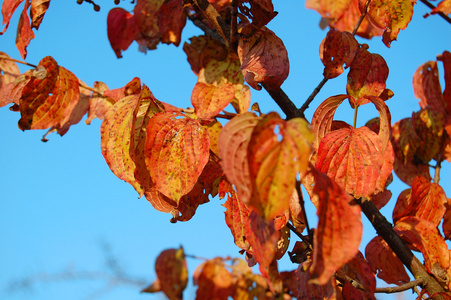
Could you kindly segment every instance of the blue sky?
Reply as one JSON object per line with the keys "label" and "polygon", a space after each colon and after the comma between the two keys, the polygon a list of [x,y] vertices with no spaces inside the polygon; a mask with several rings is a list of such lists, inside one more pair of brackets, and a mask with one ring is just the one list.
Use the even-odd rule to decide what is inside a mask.
{"label": "blue sky", "polygon": [[[51,134],[47,143],[39,141],[45,131],[19,131],[17,124],[19,114],[0,107],[0,270],[0,299],[84,299],[95,295],[97,299],[163,299],[162,295],[140,295],[138,286],[102,290],[106,282],[94,280],[53,280],[35,283],[30,290],[8,290],[11,281],[42,273],[55,274],[68,270],[77,271],[107,271],[103,243],[108,243],[126,273],[150,283],[155,279],[154,260],[162,250],[183,245],[186,253],[209,258],[217,256],[240,256],[224,220],[222,201],[215,199],[199,207],[193,219],[185,223],[170,224],[170,215],[157,212],[144,198],[140,199],[132,187],[119,179],[110,171],[100,152],[100,121],[95,119],[89,127],[82,122],[72,127],[64,137]],[[95,13],[90,4],[77,5],[75,1],[52,1],[39,30],[28,48],[27,62],[36,64],[48,54],[90,86],[95,81],[103,81],[111,88],[122,87],[135,76],[148,86],[158,99],[180,107],[189,107],[191,91],[197,79],[191,70],[181,47],[162,45],[146,54],[139,53],[136,42],[123,54],[123,58],[118,60],[109,45],[106,33],[106,16],[114,1],[101,1],[101,12]],[[387,102],[391,110],[393,123],[419,109],[412,88],[412,75],[420,65],[446,50],[451,50],[451,26],[438,16],[422,17],[428,10],[420,3],[415,6],[414,19],[406,30],[401,32],[390,49],[386,48],[378,37],[368,42],[369,51],[382,54],[390,69],[387,85],[396,95]],[[304,1],[274,1],[275,9],[280,13],[268,26],[284,41],[290,60],[290,74],[282,88],[299,107],[321,80],[323,67],[318,56],[319,44],[327,33],[318,27],[320,17],[316,12],[304,9]],[[310,119],[318,103],[330,96],[345,93],[346,77],[342,75],[326,84],[306,114]],[[0,39],[0,50],[15,58],[20,58],[14,43],[19,10],[13,18],[9,29]],[[280,111],[265,92],[252,90],[252,102],[259,102],[262,112]],[[408,186],[395,179],[391,186],[394,197],[382,211],[389,219],[397,195]],[[374,107],[368,106],[359,110],[359,126],[378,114]],[[444,163],[441,182],[448,196],[451,196],[449,163]],[[344,104],[339,110],[337,118],[352,123],[354,113]],[[182,37],[183,41],[202,33],[188,22]],[[366,225],[362,244],[366,244],[376,233]],[[280,265],[280,270],[290,270],[295,267],[284,258]],[[186,299],[193,299],[195,291],[190,280],[190,287],[185,293]],[[189,272],[193,272],[199,261],[189,259],[188,264]],[[309,220],[316,225],[315,212],[309,211]],[[133,6],[127,1],[121,1],[121,6],[131,10]]]}

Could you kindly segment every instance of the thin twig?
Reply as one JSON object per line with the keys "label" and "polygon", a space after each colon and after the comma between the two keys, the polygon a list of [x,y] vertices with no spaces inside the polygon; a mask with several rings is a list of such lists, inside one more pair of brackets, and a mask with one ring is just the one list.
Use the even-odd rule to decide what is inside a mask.
{"label": "thin twig", "polygon": [[352,33],[352,34],[354,37],[363,20],[367,14],[369,5],[371,1],[372,0],[367,0],[363,11],[358,21],[357,22],[355,27]]}
{"label": "thin twig", "polygon": [[309,243],[311,246],[313,243],[313,233],[309,225],[305,207],[305,203],[301,189],[300,184],[301,183],[297,181],[296,184],[296,191],[298,195],[299,200],[301,207],[305,223],[306,223],[306,227],[310,242]]}
{"label": "thin twig", "polygon": [[314,90],[302,106],[299,111],[304,117],[304,113],[307,109],[316,96],[320,91],[324,85],[328,80],[327,78],[323,78],[322,80]]}
{"label": "thin twig", "polygon": [[422,285],[423,281],[421,278],[417,278],[417,279],[402,285],[394,287],[376,288],[375,293],[396,293],[401,292],[412,289],[418,285]]}
{"label": "thin twig", "polygon": [[26,62],[11,58],[3,56],[0,56],[0,59],[2,59],[11,61],[22,64],[35,68],[37,68],[37,65],[31,64]]}
{"label": "thin twig", "polygon": [[[451,24],[451,18],[447,16],[447,15],[442,12],[438,12],[438,16],[439,15],[446,21]],[[436,7],[428,1],[426,0],[419,0],[428,7],[432,9],[435,9]]]}

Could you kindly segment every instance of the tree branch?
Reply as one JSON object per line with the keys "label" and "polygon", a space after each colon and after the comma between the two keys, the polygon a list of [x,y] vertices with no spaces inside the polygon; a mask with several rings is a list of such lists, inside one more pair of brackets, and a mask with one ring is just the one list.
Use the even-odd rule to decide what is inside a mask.
{"label": "tree branch", "polygon": [[376,288],[375,293],[396,293],[401,292],[412,289],[416,286],[418,285],[422,285],[423,284],[423,280],[420,278],[418,278],[414,280],[405,284],[399,286],[382,288]]}
{"label": "tree branch", "polygon": [[323,78],[323,79],[314,90],[299,110],[303,117],[306,110],[324,85],[328,80],[327,78]]}
{"label": "tree branch", "polygon": [[[426,289],[430,296],[440,292],[444,292],[444,290],[434,277],[429,274],[424,266],[414,255],[393,229],[392,226],[380,212],[371,201],[364,199],[354,199],[361,207],[364,213],[375,229],[378,235],[382,237],[402,262],[409,270],[413,274],[416,279],[422,279],[422,288]],[[432,299],[443,299],[443,297],[439,295],[432,297]]]}
{"label": "tree branch", "polygon": [[272,87],[263,83],[262,84],[262,85],[269,94],[286,115],[286,119],[288,120],[293,118],[300,117],[304,118],[304,116],[301,112],[285,93],[281,88],[275,89]]}
{"label": "tree branch", "polygon": [[[439,15],[446,21],[451,24],[451,18],[446,15],[442,12],[438,12],[438,16]],[[432,9],[435,9],[436,7],[428,1],[426,0],[419,0],[428,7]]]}

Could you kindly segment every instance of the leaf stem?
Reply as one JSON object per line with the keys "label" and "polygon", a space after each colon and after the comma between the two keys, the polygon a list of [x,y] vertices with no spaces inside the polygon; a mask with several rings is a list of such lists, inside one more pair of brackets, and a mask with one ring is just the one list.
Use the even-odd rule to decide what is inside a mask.
{"label": "leaf stem", "polygon": [[186,254],[185,252],[184,256],[187,258],[197,259],[199,260],[208,261],[209,259],[207,258],[194,255]]}
{"label": "leaf stem", "polygon": [[421,278],[416,278],[416,279],[405,284],[399,286],[391,287],[380,288],[376,288],[375,293],[396,293],[401,292],[412,289],[418,285],[422,285],[423,281]]}
{"label": "leaf stem", "polygon": [[313,233],[309,225],[305,207],[305,203],[301,189],[301,185],[299,181],[297,181],[296,184],[296,189],[301,207],[302,209],[303,216],[306,223],[306,227],[310,242],[309,243],[312,247],[313,243]]}
{"label": "leaf stem", "polygon": [[0,59],[2,59],[6,60],[11,61],[22,64],[35,68],[37,68],[37,65],[31,64],[26,62],[11,58],[3,56],[0,56]]}
{"label": "leaf stem", "polygon": [[354,120],[353,127],[355,130],[357,123],[358,107],[360,106],[356,106],[354,110]]}
{"label": "leaf stem", "polygon": [[[451,24],[451,18],[447,16],[447,15],[442,12],[438,12],[438,16],[439,15],[446,21]],[[432,9],[435,9],[436,7],[428,1],[426,0],[419,0],[428,7]]]}

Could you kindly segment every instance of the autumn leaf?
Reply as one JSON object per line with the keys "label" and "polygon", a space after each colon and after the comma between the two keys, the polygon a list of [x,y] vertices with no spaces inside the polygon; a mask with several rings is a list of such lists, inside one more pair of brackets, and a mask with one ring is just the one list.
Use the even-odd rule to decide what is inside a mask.
{"label": "autumn leaf", "polygon": [[158,26],[160,31],[162,43],[171,44],[171,43],[177,46],[180,44],[182,31],[186,23],[186,16],[184,4],[184,0],[165,0],[161,6],[158,12]]}
{"label": "autumn leaf", "polygon": [[267,24],[275,17],[278,13],[274,11],[274,6],[273,8],[272,0],[248,0],[250,6],[250,10],[241,3],[239,7],[241,12],[252,20],[252,25],[258,29]]}
{"label": "autumn leaf", "polygon": [[[358,282],[362,285],[364,289],[358,289],[346,279],[346,282],[350,283],[349,286],[351,293],[355,293],[364,299],[376,299],[374,295],[376,287],[376,281],[374,273],[373,273],[369,264],[365,259],[360,251],[338,272],[343,272],[346,274],[346,278],[349,278]],[[347,290],[346,292],[344,288],[343,293],[343,297],[346,299],[353,299],[347,295]]]}
{"label": "autumn leaf", "polygon": [[32,28],[34,28],[38,29],[48,8],[50,4],[50,0],[32,0],[31,3],[30,14],[32,22]]}
{"label": "autumn leaf", "polygon": [[14,82],[17,77],[21,74],[19,69],[16,63],[10,60],[7,60],[11,57],[9,55],[5,53],[0,51],[0,87],[2,87],[7,84],[11,82]]}
{"label": "autumn leaf", "polygon": [[107,18],[107,30],[108,38],[113,49],[118,59],[122,57],[121,51],[127,50],[130,45],[135,39],[135,38],[138,33],[138,29],[134,15],[122,8],[116,7],[109,11]]}
{"label": "autumn leaf", "polygon": [[222,124],[218,121],[214,121],[204,125],[203,125],[207,130],[209,135],[210,143],[210,150],[214,153],[219,156],[219,144],[218,146],[219,140],[219,135],[223,128]]}
{"label": "autumn leaf", "polygon": [[350,66],[359,48],[358,43],[352,34],[348,32],[342,32],[331,29],[323,41],[320,46],[320,57],[325,67],[324,70],[324,77],[329,79],[337,77],[344,72],[343,65],[344,63],[346,68]]}
{"label": "autumn leaf", "polygon": [[412,121],[414,129],[419,141],[419,145],[415,152],[415,157],[419,159],[422,162],[426,164],[436,156],[441,150],[442,137],[445,121],[442,113],[431,109],[427,107],[412,115]]}
{"label": "autumn leaf", "polygon": [[352,0],[346,0],[337,2],[332,0],[307,0],[305,6],[309,9],[314,9],[324,17],[333,20],[338,20],[348,8]]}
{"label": "autumn leaf", "polygon": [[425,265],[429,272],[441,270],[447,270],[450,266],[450,257],[448,247],[444,239],[439,232],[436,225],[426,220],[420,219],[414,216],[407,216],[395,223],[394,229],[407,244],[414,250],[422,252],[425,260]]}
{"label": "autumn leaf", "polygon": [[311,151],[311,142],[313,137],[308,125],[303,119],[297,118],[286,121],[282,120],[277,113],[270,113],[262,118],[254,129],[249,143],[247,156],[248,158],[251,181],[253,186],[251,197],[248,206],[255,208],[260,215],[267,221],[273,220],[277,216],[282,214],[289,209],[290,200],[296,181],[296,175],[299,174],[302,178],[307,168],[309,158]]}
{"label": "autumn leaf", "polygon": [[141,196],[143,193],[142,187],[136,179],[134,174],[136,166],[130,155],[130,142],[132,138],[132,128],[135,108],[139,100],[139,95],[130,95],[117,102],[109,109],[101,126],[101,146],[102,154],[113,173],[119,178],[131,184]]}
{"label": "autumn leaf", "polygon": [[297,270],[298,286],[298,299],[316,300],[317,299],[340,299],[341,293],[338,289],[336,285],[336,280],[330,279],[324,284],[319,284],[312,282],[312,276],[310,271],[312,262],[309,260],[299,265]]}
{"label": "autumn leaf", "polygon": [[181,197],[192,190],[209,158],[209,139],[207,130],[200,125],[199,121],[185,117],[181,114],[176,112],[170,112],[157,114],[151,118],[147,126],[147,137],[145,147],[146,165],[149,171],[153,181],[160,192],[178,203]]}
{"label": "autumn leaf", "polygon": [[419,176],[412,181],[411,189],[403,191],[398,198],[396,205],[393,211],[393,220],[395,223],[402,218],[408,216],[415,216],[438,226],[444,216],[446,209],[445,205],[447,204],[448,200],[444,191],[440,185],[431,182],[423,177]]}
{"label": "autumn leaf", "polygon": [[[368,10],[368,15],[373,23],[384,30],[383,37],[383,43],[389,48],[392,41],[397,39],[399,32],[407,27],[413,16],[413,7],[415,3],[410,0],[374,0],[369,3]],[[366,0],[359,0],[362,9],[365,5]]]}
{"label": "autumn leaf", "polygon": [[363,99],[369,96],[379,97],[386,87],[386,82],[389,72],[388,67],[384,59],[380,55],[368,52],[365,48],[361,47],[355,56],[350,66],[346,88],[347,93],[350,97],[349,100],[352,107],[355,107],[369,102]]}
{"label": "autumn leaf", "polygon": [[162,251],[155,261],[155,269],[161,289],[170,300],[179,300],[183,299],[183,292],[187,285],[188,277],[187,267],[183,249],[182,247],[178,249],[170,249]]}
{"label": "autumn leaf", "polygon": [[202,299],[227,300],[232,294],[232,276],[226,268],[225,268],[223,260],[219,258],[214,258],[216,259],[209,260],[199,266],[195,274],[195,283],[198,287],[196,294],[196,299]]}
{"label": "autumn leaf", "polygon": [[252,133],[252,132],[259,121],[259,118],[252,113],[244,113],[233,118],[225,125],[219,136],[219,153],[222,160],[222,167],[229,181],[236,187],[239,199],[244,203],[248,203],[252,193],[252,185],[249,171],[248,160],[248,147]]}
{"label": "autumn leaf", "polygon": [[195,86],[192,92],[191,98],[191,102],[195,108],[196,114],[199,118],[208,119],[214,117],[226,107],[234,97],[235,90],[231,84],[227,83],[215,86],[215,85],[198,82]]}
{"label": "autumn leaf", "polygon": [[445,239],[451,240],[451,210],[448,205],[445,215],[443,218],[443,222],[442,227]]}
{"label": "autumn leaf", "polygon": [[240,248],[244,250],[249,250],[249,243],[246,237],[246,225],[250,212],[248,208],[239,200],[235,191],[230,186],[229,190],[229,194],[226,202],[222,205],[226,208],[225,215],[225,221],[227,225],[231,231],[234,238],[235,244]]}
{"label": "autumn leaf", "polygon": [[22,130],[37,129],[43,129],[60,126],[62,121],[69,115],[70,115],[80,98],[80,91],[78,79],[75,75],[66,69],[59,66],[53,58],[49,57],[45,57],[39,64],[38,69],[42,70],[43,74],[36,73],[37,77],[32,77],[22,91],[22,96],[20,100],[20,106],[21,118],[19,121],[19,128]]}
{"label": "autumn leaf", "polygon": [[[445,50],[442,54],[437,57],[437,59],[442,61],[444,70],[445,88],[443,92],[443,96],[445,103],[445,107],[448,115],[451,115],[451,52]],[[451,135],[449,131],[448,130],[448,134]]]}
{"label": "autumn leaf", "polygon": [[316,170],[312,170],[315,178],[315,182],[314,193],[319,197],[318,222],[318,226],[314,233],[313,265],[310,270],[311,277],[310,282],[321,285],[327,284],[334,272],[354,257],[358,251],[362,234],[362,225],[360,217],[360,206],[351,203],[352,199],[341,187],[327,176],[321,173]]}
{"label": "autumn leaf", "polygon": [[368,244],[365,249],[365,255],[370,265],[372,270],[378,277],[384,281],[389,284],[395,284],[399,285],[410,282],[410,279],[407,273],[403,264],[393,251],[384,240],[379,236],[375,236]]}
{"label": "autumn leaf", "polygon": [[[278,89],[288,76],[289,70],[289,64],[287,51],[281,39],[276,36],[273,32],[265,27],[263,27],[248,38],[240,38],[238,48],[238,55],[242,64],[241,69],[247,83],[256,90],[261,90],[260,83],[263,83]],[[243,28],[241,34],[246,34],[246,30],[253,30],[250,26]]]}
{"label": "autumn leaf", "polygon": [[1,24],[5,25],[5,27],[1,33],[0,31],[0,35],[3,35],[6,31],[9,26],[10,21],[12,16],[17,8],[24,0],[4,0],[2,6],[2,15],[3,23]]}
{"label": "autumn leaf", "polygon": [[446,108],[440,84],[437,63],[436,61],[429,61],[420,66],[415,72],[413,78],[413,88],[415,97],[419,99],[419,104],[421,108],[425,108],[428,106],[434,110],[438,112],[445,112]]}
{"label": "autumn leaf", "polygon": [[[208,63],[212,60],[220,61],[224,61],[228,56],[228,52],[225,48],[220,42],[210,38],[206,36],[196,36],[189,39],[190,43],[186,42],[184,44],[183,49],[187,56],[187,58],[193,72],[198,76],[201,69],[206,67]],[[212,83],[211,81],[205,83]]]}
{"label": "autumn leaf", "polygon": [[0,107],[7,105],[11,103],[16,103],[14,104],[19,105],[22,94],[23,89],[28,83],[33,76],[33,73],[35,73],[35,70],[28,70],[23,74],[19,75],[15,80],[4,85],[1,82],[0,89]]}
{"label": "autumn leaf", "polygon": [[442,0],[435,8],[431,10],[431,14],[436,14],[441,12],[446,15],[447,15],[451,14],[451,1],[449,0]]}
{"label": "autumn leaf", "polygon": [[150,1],[144,0],[137,0],[134,9],[135,23],[138,28],[138,35],[136,36],[136,40],[140,46],[139,49],[142,52],[146,52],[147,49],[151,50],[156,49],[156,47],[161,40],[161,35],[160,30],[158,26],[158,21],[159,11],[165,0],[154,0]]}
{"label": "autumn leaf", "polygon": [[[93,93],[93,94],[89,102],[88,116],[85,122],[88,126],[92,121],[93,119],[97,118],[103,121],[108,111],[117,101],[113,98],[107,96],[103,96],[97,93]],[[109,90],[105,83],[100,82],[94,82],[94,89],[102,93],[103,93]]]}
{"label": "autumn leaf", "polygon": [[16,42],[16,46],[20,53],[23,59],[25,59],[27,55],[27,48],[31,40],[35,38],[35,34],[32,30],[29,17],[27,12],[29,4],[29,1],[25,1],[25,6],[20,16],[18,25],[17,30]]}

